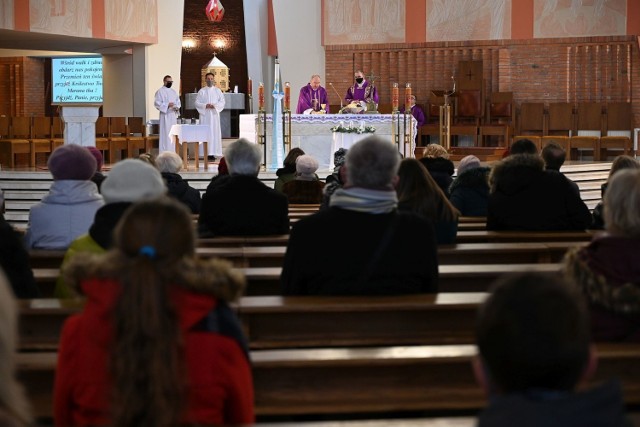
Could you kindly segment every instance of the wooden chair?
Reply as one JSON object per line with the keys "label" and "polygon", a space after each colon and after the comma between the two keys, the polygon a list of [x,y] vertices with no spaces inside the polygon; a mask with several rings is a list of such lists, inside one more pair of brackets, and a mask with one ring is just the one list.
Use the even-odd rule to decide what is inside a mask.
{"label": "wooden chair", "polygon": [[481,118],[483,117],[484,111],[482,99],[482,90],[460,90],[457,95],[457,100],[454,118],[454,123],[451,127],[451,136],[471,136],[473,146],[478,146],[478,132]]}
{"label": "wooden chair", "polygon": [[[146,138],[148,142],[149,152],[153,149],[159,149],[159,124],[155,124],[150,126],[150,131],[146,131]],[[146,130],[146,126],[145,124],[145,128]]]}
{"label": "wooden chair", "polygon": [[606,105],[606,111],[604,120],[604,131],[605,135],[600,140],[600,156],[601,160],[606,160],[610,155],[612,150],[615,156],[621,152],[624,154],[631,155],[633,146],[631,138],[632,134],[632,118],[631,103],[610,103]]}
{"label": "wooden chair", "polygon": [[144,126],[142,117],[128,117],[127,122],[128,126],[127,137],[127,143],[128,157],[133,158],[138,157],[143,152],[151,152],[151,142],[146,135],[146,130]]}
{"label": "wooden chair", "polygon": [[602,104],[598,102],[588,102],[584,103],[578,103],[576,109],[576,134],[571,137],[569,141],[569,159],[576,160],[582,158],[582,151],[586,150],[591,152],[594,160],[599,160],[600,156],[600,138],[604,125],[602,110]]}
{"label": "wooden chair", "polygon": [[480,131],[479,140],[481,145],[485,145],[485,137],[497,136],[502,137],[503,145],[508,147],[515,117],[515,110],[513,107],[513,92],[494,92],[490,95],[487,118],[487,123],[480,126]]}
{"label": "wooden chair", "polygon": [[549,107],[547,131],[545,135],[556,136],[569,136],[571,132],[575,131],[573,109],[573,105],[569,103],[551,103]]}
{"label": "wooden chair", "polygon": [[546,133],[544,103],[522,103],[519,110],[517,125],[517,129],[518,135],[524,135],[542,136]]}
{"label": "wooden chair", "polygon": [[36,157],[37,153],[50,154],[53,149],[51,136],[52,126],[50,117],[34,117],[33,120],[30,144],[31,144],[30,151],[30,167],[36,168]]}
{"label": "wooden chair", "polygon": [[8,130],[0,129],[3,135],[6,135],[4,139],[0,140],[0,163],[14,169],[17,164],[16,159],[16,155],[23,154],[30,155],[31,151],[30,136],[31,138],[31,121],[29,117],[10,117],[9,126]]}
{"label": "wooden chair", "polygon": [[96,134],[95,138],[96,144],[96,148],[102,152],[103,158],[106,161],[107,158],[105,153],[107,152],[111,153],[109,142],[109,119],[106,117],[98,117],[96,121]]}
{"label": "wooden chair", "polygon": [[127,139],[128,132],[125,117],[111,117],[109,120],[109,159],[111,164],[116,163],[118,152],[120,155],[121,159],[127,158],[128,152],[128,144]]}

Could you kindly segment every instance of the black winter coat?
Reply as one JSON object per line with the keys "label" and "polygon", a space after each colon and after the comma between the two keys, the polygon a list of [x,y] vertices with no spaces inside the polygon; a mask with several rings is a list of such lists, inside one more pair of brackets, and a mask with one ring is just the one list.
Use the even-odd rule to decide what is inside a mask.
{"label": "black winter coat", "polygon": [[564,175],[545,171],[543,161],[540,157],[526,154],[511,155],[494,166],[490,176],[490,192],[487,217],[487,230],[563,231],[576,230],[585,230],[591,222],[591,216],[588,208],[576,193]]}
{"label": "black winter coat", "polygon": [[168,190],[168,194],[180,201],[190,209],[192,214],[196,214],[200,213],[201,201],[200,191],[188,185],[188,182],[182,178],[179,174],[173,173],[163,172],[162,176],[166,182]]}

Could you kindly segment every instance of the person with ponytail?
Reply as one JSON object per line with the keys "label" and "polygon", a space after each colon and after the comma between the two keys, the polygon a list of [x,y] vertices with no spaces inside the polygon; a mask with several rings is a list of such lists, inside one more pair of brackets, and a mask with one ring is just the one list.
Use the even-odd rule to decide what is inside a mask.
{"label": "person with ponytail", "polygon": [[1,268],[0,269],[0,384],[0,427],[25,427],[33,424],[29,405],[22,388],[15,378],[15,356],[17,340],[17,307],[9,284]]}
{"label": "person with ponytail", "polygon": [[245,281],[240,273],[232,270],[229,263],[218,259],[202,260],[195,257],[195,235],[189,212],[178,202],[165,197],[133,204],[115,229],[113,249],[101,256],[87,253],[77,254],[64,271],[67,281],[87,297],[84,311],[68,319],[62,330],[54,392],[54,417],[56,426],[109,425],[123,427],[143,426],[166,427],[180,425],[237,425],[254,423],[253,389],[247,346],[236,318],[226,302],[239,298]]}

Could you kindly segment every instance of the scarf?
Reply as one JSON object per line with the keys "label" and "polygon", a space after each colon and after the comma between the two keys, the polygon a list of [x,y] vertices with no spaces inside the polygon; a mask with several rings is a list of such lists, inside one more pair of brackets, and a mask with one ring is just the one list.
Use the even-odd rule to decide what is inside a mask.
{"label": "scarf", "polygon": [[380,214],[389,213],[396,209],[398,202],[396,192],[392,190],[372,190],[356,187],[346,189],[342,188],[337,190],[332,194],[330,201],[330,206],[360,212],[375,214]]}

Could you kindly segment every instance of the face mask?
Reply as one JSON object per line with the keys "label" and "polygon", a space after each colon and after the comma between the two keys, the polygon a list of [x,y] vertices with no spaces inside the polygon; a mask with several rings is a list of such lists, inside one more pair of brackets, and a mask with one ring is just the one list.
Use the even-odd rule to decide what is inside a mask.
{"label": "face mask", "polygon": [[361,77],[359,77],[354,80],[359,84],[360,84],[365,80]]}
{"label": "face mask", "polygon": [[173,82],[171,81],[169,82],[165,82],[165,86],[168,88],[171,88]]}
{"label": "face mask", "polygon": [[209,80],[207,81],[206,82],[206,83],[208,87],[212,87],[214,86],[214,82]]}

